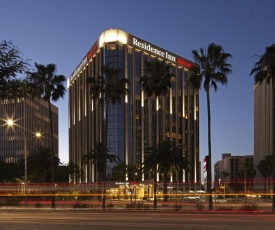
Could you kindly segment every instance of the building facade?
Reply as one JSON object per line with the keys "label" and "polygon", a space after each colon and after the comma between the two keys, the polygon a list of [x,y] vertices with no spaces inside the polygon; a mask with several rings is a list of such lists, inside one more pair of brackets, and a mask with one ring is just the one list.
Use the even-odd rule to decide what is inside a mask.
{"label": "building facade", "polygon": [[[254,162],[256,167],[262,159],[263,161],[267,155],[272,155],[273,151],[274,141],[274,136],[272,130],[272,124],[273,120],[272,119],[274,115],[274,111],[272,108],[272,89],[272,78],[268,84],[265,79],[260,85],[259,83],[254,85]],[[259,182],[256,188],[259,191],[263,190],[265,183],[263,177],[259,171],[257,171],[256,178]],[[272,182],[271,185],[272,188]]]}
{"label": "building facade", "polygon": [[[246,165],[250,165],[254,166],[254,159],[253,155],[236,156],[232,156],[231,153],[223,153],[222,155],[222,159],[214,164],[214,186],[213,186],[216,190],[222,185],[226,184],[228,189],[226,190],[234,190],[234,187],[242,189],[244,189],[243,187],[245,179],[244,177],[247,176],[243,173],[245,170]],[[247,184],[248,186],[248,181]]]}
{"label": "building facade", "polygon": [[256,84],[254,87],[254,153],[255,165],[256,165],[268,155],[272,155],[272,144],[274,140],[272,133],[272,118],[274,111],[272,111],[272,79],[269,84],[265,81],[261,84]]}
{"label": "building facade", "polygon": [[[1,160],[7,163],[19,163],[20,159],[24,158],[25,150],[27,155],[32,152],[37,150],[40,146],[51,147],[51,140],[49,116],[49,110],[47,102],[39,99],[9,99],[0,101],[0,118],[1,116],[0,125],[0,160]],[[58,155],[58,108],[52,104],[52,110],[54,146],[53,152]],[[13,125],[9,126],[7,121],[13,121]],[[40,137],[35,136],[37,133],[41,133]]]}
{"label": "building facade", "polygon": [[[200,182],[199,159],[199,91],[194,91],[188,83],[190,67],[197,65],[188,60],[146,41],[118,29],[112,29],[103,32],[84,57],[68,79],[67,84],[69,92],[69,160],[75,163],[86,173],[80,182],[93,182],[97,180],[95,165],[91,162],[84,166],[81,161],[82,156],[94,147],[96,143],[102,141],[102,131],[103,117],[97,101],[92,98],[89,84],[87,84],[87,77],[96,77],[101,75],[101,66],[105,65],[121,69],[124,76],[129,82],[128,86],[129,93],[122,104],[109,105],[108,130],[107,143],[124,164],[135,165],[140,168],[143,161],[144,148],[151,146],[158,130],[160,138],[173,141],[177,144],[182,144],[187,147],[186,156],[190,163],[190,173],[183,172],[177,179],[181,181]],[[152,126],[155,110],[152,106],[151,102],[141,88],[139,81],[144,73],[144,62],[154,59],[163,60],[172,66],[171,70],[175,77],[169,95],[161,98],[157,101],[159,110],[159,122],[157,127]]]}

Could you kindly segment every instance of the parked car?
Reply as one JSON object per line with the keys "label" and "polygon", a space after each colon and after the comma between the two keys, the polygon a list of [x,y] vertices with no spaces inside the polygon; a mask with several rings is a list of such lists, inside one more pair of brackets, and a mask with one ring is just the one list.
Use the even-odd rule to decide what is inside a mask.
{"label": "parked car", "polygon": [[184,201],[188,201],[186,202],[191,201],[200,201],[201,199],[201,197],[196,195],[192,195],[190,196],[186,196],[181,199]]}
{"label": "parked car", "polygon": [[220,203],[224,203],[228,201],[224,198],[220,196],[216,197],[215,196],[213,200],[215,201],[213,202]]}

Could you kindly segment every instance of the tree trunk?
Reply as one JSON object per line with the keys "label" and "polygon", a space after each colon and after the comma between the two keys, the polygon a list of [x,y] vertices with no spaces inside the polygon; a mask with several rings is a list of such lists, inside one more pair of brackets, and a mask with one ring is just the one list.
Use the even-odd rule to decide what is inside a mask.
{"label": "tree trunk", "polygon": [[275,135],[275,117],[274,113],[275,109],[275,78],[274,78],[270,81],[272,81],[272,111],[271,109],[272,113],[272,163],[273,167],[272,174],[272,184],[273,188],[272,199],[272,211],[275,212],[275,143],[274,139]]}
{"label": "tree trunk", "polygon": [[[154,163],[154,209],[157,209],[157,171],[156,156],[154,158],[155,162]],[[157,127],[158,123],[157,125],[158,119],[157,120],[158,112],[157,110],[156,110],[155,127],[156,132],[155,137],[155,144],[154,142],[155,149],[156,151],[157,145],[157,135],[158,135],[157,131]],[[153,96],[153,100],[155,103],[155,104],[154,106],[152,102],[152,105],[153,110],[156,109],[156,108],[156,96]]]}
{"label": "tree trunk", "polygon": [[168,202],[168,187],[167,189],[168,185],[169,178],[168,173],[164,173],[163,176],[163,191],[164,201],[167,202]]}
{"label": "tree trunk", "polygon": [[[50,100],[48,101],[49,111],[50,128],[51,140],[51,174],[52,184],[52,188],[54,188],[54,195],[56,191],[55,192],[54,175],[54,161],[53,157],[54,151],[54,147],[53,132],[52,115],[51,104]],[[55,195],[52,196],[51,208],[55,208]]]}
{"label": "tree trunk", "polygon": [[[103,130],[104,128],[103,135],[103,140],[104,150],[103,167],[102,177],[103,185],[103,194],[102,205],[102,209],[105,210],[106,206],[106,170],[107,152],[107,144],[108,126],[108,102],[105,97],[104,101],[105,100],[104,104],[105,106],[105,111],[103,108]],[[106,113],[104,115],[104,112]],[[104,109],[104,105],[103,107]],[[105,115],[105,118],[104,116]]]}
{"label": "tree trunk", "polygon": [[212,197],[212,188],[211,190],[212,184],[212,174],[211,157],[211,120],[210,103],[210,97],[209,86],[206,90],[207,100],[207,104],[208,122],[208,151],[207,168],[207,190],[208,196],[209,210],[210,212],[213,208]]}

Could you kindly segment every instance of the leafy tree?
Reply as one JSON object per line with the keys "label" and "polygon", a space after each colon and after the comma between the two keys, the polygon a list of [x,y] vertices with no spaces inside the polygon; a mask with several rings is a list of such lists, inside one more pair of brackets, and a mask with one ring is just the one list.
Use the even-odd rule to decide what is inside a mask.
{"label": "leafy tree", "polygon": [[[140,82],[141,86],[148,98],[151,98],[153,103],[160,97],[168,94],[172,85],[172,78],[174,75],[170,73],[171,66],[166,64],[165,61],[160,61],[156,59],[151,60],[153,61],[145,61],[144,64],[145,75],[140,78]],[[158,130],[158,108],[156,108],[156,111],[155,116],[153,119],[155,122],[155,129],[156,131],[154,143],[155,148],[158,142],[159,135]],[[154,172],[154,194],[157,194],[156,193],[156,189],[157,175],[156,171],[157,169],[155,167]],[[156,195],[154,195],[154,207],[156,210],[157,206],[157,200]]]}
{"label": "leafy tree", "polygon": [[155,168],[157,168],[157,172],[161,173],[163,175],[164,197],[164,201],[168,201],[167,191],[167,187],[170,173],[174,171],[182,171],[184,168],[187,172],[189,170],[188,166],[188,162],[184,156],[185,147],[181,145],[176,146],[173,142],[166,140],[164,141],[160,141],[157,147],[149,147],[143,150],[145,153],[143,165],[144,171],[153,170],[155,171]]}
{"label": "leafy tree", "polygon": [[67,164],[59,163],[59,164],[55,172],[55,181],[58,182],[68,182],[70,177],[72,178],[76,178],[77,179],[82,177],[83,176],[83,172],[81,171],[76,163],[70,162]]}
{"label": "leafy tree", "polygon": [[[31,181],[36,182],[51,182],[52,173],[54,173],[51,169],[51,158],[52,152],[51,148],[47,147],[39,147],[37,150],[29,154],[28,159],[28,177]],[[56,156],[54,156],[54,163],[56,169],[57,167],[59,162],[59,158]]]}
{"label": "leafy tree", "polygon": [[[269,84],[271,80],[272,88],[273,89],[275,89],[275,44],[271,44],[273,45],[266,47],[265,51],[266,52],[261,55],[260,55],[258,60],[255,64],[250,73],[250,75],[254,75],[255,84],[261,84],[265,81]],[[275,117],[274,113],[275,109],[275,94],[274,90],[271,90],[272,94],[272,126],[272,133],[274,133],[275,127]],[[272,177],[273,185],[273,192],[272,211],[275,212],[275,167],[273,167]],[[275,144],[274,137],[271,138],[273,138],[272,145],[272,160],[274,166],[275,164]]]}
{"label": "leafy tree", "polygon": [[13,45],[11,41],[5,41],[5,40],[0,43],[0,99],[19,97],[23,96],[23,92],[21,91],[21,87],[22,81],[19,79],[18,75],[20,74],[24,74],[28,69],[29,65],[27,61],[22,58],[22,54],[20,50],[16,47]]}
{"label": "leafy tree", "polygon": [[[129,81],[122,75],[122,70],[114,67],[110,67],[107,65],[103,65],[101,71],[103,75],[96,77],[88,77],[88,82],[91,90],[92,98],[97,100],[102,107],[104,116],[103,119],[103,143],[102,143],[104,147],[105,153],[102,154],[105,159],[102,166],[104,170],[101,172],[103,173],[102,178],[105,182],[106,174],[106,161],[108,148],[107,147],[108,126],[109,108],[109,103],[115,104],[120,103],[125,99],[125,97],[128,93],[127,85]],[[102,206],[104,210],[106,206],[106,200],[105,193],[104,191]]]}
{"label": "leafy tree", "polygon": [[216,92],[219,83],[223,84],[221,85],[226,85],[228,81],[227,75],[232,72],[231,70],[231,66],[228,62],[228,59],[232,57],[231,54],[224,52],[222,46],[211,43],[205,51],[202,47],[198,53],[197,49],[192,51],[195,62],[200,65],[200,73],[195,69],[191,69],[192,74],[190,77],[190,84],[196,89],[200,89],[202,85],[206,93],[207,101],[208,125],[208,150],[207,173],[207,191],[210,195],[209,196],[209,210],[213,209],[211,185],[212,183],[211,148],[211,121],[210,98],[210,89],[212,86]]}
{"label": "leafy tree", "polygon": [[19,175],[18,170],[18,165],[15,163],[7,163],[3,161],[0,160],[0,181],[3,182],[11,182],[15,180]]}
{"label": "leafy tree", "polygon": [[138,169],[136,165],[127,165],[124,163],[120,163],[118,164],[112,168],[111,180],[114,181],[124,181],[126,180],[125,176],[128,175],[128,180],[131,181],[137,181],[141,180],[140,170]]}
{"label": "leafy tree", "polygon": [[[45,66],[40,64],[35,63],[36,72],[28,72],[28,77],[30,88],[30,92],[32,96],[41,98],[48,103],[49,113],[50,128],[51,138],[51,147],[52,151],[51,158],[51,169],[52,183],[54,183],[54,155],[53,151],[54,147],[53,134],[53,127],[52,116],[51,101],[58,101],[59,99],[64,97],[66,90],[64,84],[66,80],[65,75],[55,75],[57,69],[55,64],[49,64]],[[54,208],[55,206],[55,199],[53,195],[52,203],[51,207]]]}

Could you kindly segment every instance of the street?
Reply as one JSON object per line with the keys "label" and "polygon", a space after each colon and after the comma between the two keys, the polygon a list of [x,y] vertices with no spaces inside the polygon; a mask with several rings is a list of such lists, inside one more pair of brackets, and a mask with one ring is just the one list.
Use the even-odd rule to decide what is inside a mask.
{"label": "street", "polygon": [[219,229],[227,230],[231,229],[238,230],[258,230],[262,229],[269,230],[274,230],[275,222],[275,215],[271,213],[269,214],[257,213],[206,213],[200,213],[196,212],[192,213],[174,212],[154,212],[136,211],[132,212],[102,211],[93,212],[85,211],[51,211],[47,210],[27,211],[0,211],[0,230],[71,230],[109,229],[116,230],[121,229],[149,229],[164,229],[205,230],[212,230]]}

